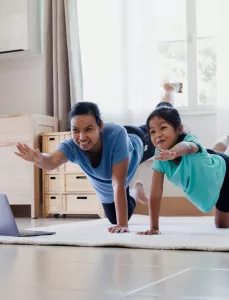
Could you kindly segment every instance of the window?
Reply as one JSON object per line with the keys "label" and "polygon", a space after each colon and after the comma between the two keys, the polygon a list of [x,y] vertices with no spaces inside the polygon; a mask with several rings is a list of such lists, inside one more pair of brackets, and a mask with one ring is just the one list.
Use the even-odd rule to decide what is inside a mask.
{"label": "window", "polygon": [[82,62],[84,101],[92,101],[98,103],[104,115],[115,116],[125,116],[125,123],[129,122],[129,118],[135,121],[140,115],[144,119],[160,100],[160,86],[163,82],[182,81],[184,85],[184,93],[177,96],[175,105],[187,110],[212,109],[216,102],[217,88],[216,84],[217,68],[217,46],[219,15],[218,0],[115,0],[78,0],[79,34]]}
{"label": "window", "polygon": [[219,31],[219,0],[213,0],[155,0],[154,19],[156,29],[157,27],[158,43],[158,50],[160,59],[160,77],[162,82],[173,81],[182,81],[184,84],[184,94],[178,96],[176,105],[187,107],[190,109],[211,108],[216,103],[217,93],[216,79],[217,73],[217,39]]}
{"label": "window", "polygon": [[196,9],[197,31],[196,29],[197,41],[196,45],[197,47],[197,61],[198,71],[197,75],[198,81],[198,105],[214,105],[216,101],[217,95],[217,79],[216,81],[217,73],[217,40],[219,36],[219,23],[220,25],[219,16],[220,16],[219,9],[219,1],[215,0],[208,1],[204,0],[197,0],[196,3]]}

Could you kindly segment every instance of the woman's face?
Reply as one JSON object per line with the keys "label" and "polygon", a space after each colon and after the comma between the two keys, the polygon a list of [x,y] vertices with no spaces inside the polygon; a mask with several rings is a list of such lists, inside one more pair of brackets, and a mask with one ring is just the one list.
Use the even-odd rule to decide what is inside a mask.
{"label": "woman's face", "polygon": [[72,118],[70,124],[71,122],[71,135],[74,142],[84,151],[95,151],[95,152],[99,151],[102,145],[101,136],[101,132],[103,128],[103,123],[101,120],[101,126],[98,125],[94,116],[90,114],[82,114],[84,115],[79,115]]}
{"label": "woman's face", "polygon": [[168,123],[163,119],[159,117],[154,117],[150,120],[149,125],[151,140],[154,146],[160,150],[166,150],[170,149],[177,143],[179,136],[183,131],[183,127],[181,124],[178,130],[176,130]]}

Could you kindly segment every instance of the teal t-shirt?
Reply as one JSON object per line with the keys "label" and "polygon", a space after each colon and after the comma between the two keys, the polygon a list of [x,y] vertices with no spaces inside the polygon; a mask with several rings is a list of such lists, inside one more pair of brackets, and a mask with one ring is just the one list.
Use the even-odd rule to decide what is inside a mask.
{"label": "teal t-shirt", "polygon": [[[188,142],[192,142],[198,145],[200,150],[196,153],[182,156],[179,166],[173,160],[167,161],[153,161],[153,169],[166,174],[166,177],[175,185],[182,189],[187,199],[193,203],[197,208],[203,212],[208,212],[214,207],[219,197],[220,192],[224,179],[226,171],[226,164],[223,158],[214,154],[209,154],[206,150],[200,143],[197,137],[192,134],[187,134],[183,141]],[[157,156],[157,148],[154,155]]]}

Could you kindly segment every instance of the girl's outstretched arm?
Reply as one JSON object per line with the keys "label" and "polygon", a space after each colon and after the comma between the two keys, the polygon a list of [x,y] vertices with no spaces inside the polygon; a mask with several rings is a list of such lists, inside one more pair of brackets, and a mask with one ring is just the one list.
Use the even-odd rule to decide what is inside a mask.
{"label": "girl's outstretched arm", "polygon": [[170,149],[168,150],[162,150],[158,151],[158,155],[153,158],[156,160],[162,160],[164,161],[169,160],[173,160],[177,157],[180,157],[186,155],[197,153],[199,150],[199,149],[198,145],[192,142],[180,142]]}
{"label": "girl's outstretched arm", "polygon": [[160,234],[159,227],[159,219],[161,200],[163,192],[164,174],[155,170],[154,170],[152,178],[151,189],[149,200],[149,205],[150,225],[150,230],[148,230],[144,232],[139,232],[136,234],[143,235],[147,235]]}
{"label": "girl's outstretched arm", "polygon": [[197,153],[199,150],[199,146],[196,144],[192,142],[184,142],[184,141],[177,144],[168,151],[174,152],[176,153],[176,157],[178,157],[190,154]]}

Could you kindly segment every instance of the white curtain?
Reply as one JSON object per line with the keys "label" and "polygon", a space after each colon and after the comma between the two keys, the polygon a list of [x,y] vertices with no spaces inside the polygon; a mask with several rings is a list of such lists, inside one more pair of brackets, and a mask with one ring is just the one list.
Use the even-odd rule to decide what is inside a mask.
{"label": "white curtain", "polygon": [[80,101],[83,101],[83,92],[82,73],[81,58],[81,54],[79,40],[78,18],[77,5],[77,0],[64,0],[65,8],[66,26],[68,53],[69,66],[70,92],[71,106]]}
{"label": "white curtain", "polygon": [[83,100],[82,89],[82,77],[78,30],[77,9],[77,0],[45,0],[44,56],[45,58],[45,87],[46,109],[48,115],[54,116],[59,119],[59,128],[61,132],[67,129],[67,119],[70,108],[75,103]]}
{"label": "white curtain", "polygon": [[78,0],[79,29],[82,58],[83,83],[84,87],[84,100],[96,102],[101,109],[105,121],[113,121],[123,124],[139,123],[144,122],[149,112],[160,99],[160,90],[159,75],[157,55],[157,38],[155,34],[153,20],[153,5],[154,1],[150,0],[83,0]]}
{"label": "white curtain", "polygon": [[229,6],[229,0],[220,0],[220,28],[219,32],[220,32],[218,48],[218,83],[217,90],[218,88],[217,109],[217,134],[218,138],[225,135],[229,135],[229,84],[228,80],[229,76],[229,20],[228,16]]}

